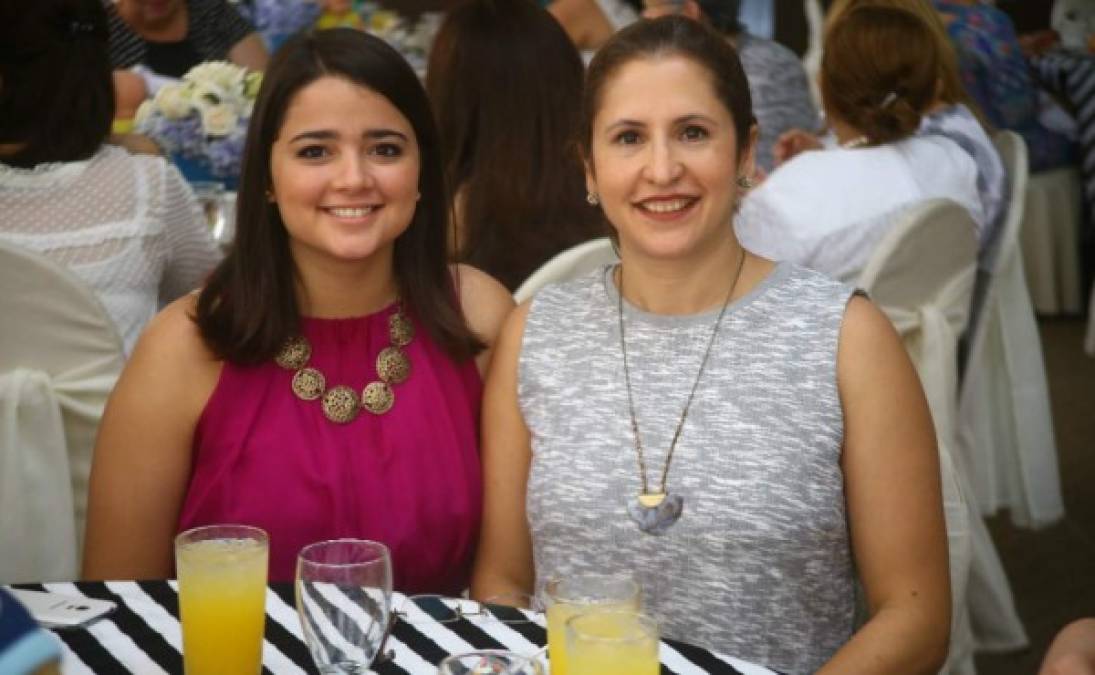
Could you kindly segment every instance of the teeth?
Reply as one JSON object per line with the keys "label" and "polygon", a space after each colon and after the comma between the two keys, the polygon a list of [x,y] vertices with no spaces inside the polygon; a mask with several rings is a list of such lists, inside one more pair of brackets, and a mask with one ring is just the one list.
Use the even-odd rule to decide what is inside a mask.
{"label": "teeth", "polygon": [[367,206],[369,207],[355,208],[331,208],[327,210],[337,217],[348,218],[358,218],[363,217],[374,211],[377,208],[374,206]]}
{"label": "teeth", "polygon": [[673,199],[675,200],[653,201],[648,201],[643,204],[643,208],[652,212],[659,213],[668,213],[678,211],[684,208],[690,204],[690,200],[686,199]]}

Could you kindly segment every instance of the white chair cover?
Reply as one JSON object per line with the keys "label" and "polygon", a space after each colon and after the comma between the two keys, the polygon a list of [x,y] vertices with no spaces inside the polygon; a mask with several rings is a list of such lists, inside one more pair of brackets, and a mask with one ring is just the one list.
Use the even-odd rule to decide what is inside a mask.
{"label": "white chair cover", "polygon": [[1030,174],[1025,192],[1026,200],[1019,237],[1025,275],[1034,309],[1041,314],[1079,313],[1083,305],[1079,257],[1079,232],[1083,209],[1081,176],[1076,168],[1071,167]]}
{"label": "white chair cover", "polygon": [[603,237],[579,244],[558,254],[529,276],[514,293],[515,300],[519,303],[529,299],[541,288],[550,283],[578,277],[608,264],[618,263],[618,257],[609,238]]}
{"label": "white chair cover", "polygon": [[76,277],[40,255],[0,242],[0,315],[8,317],[0,331],[0,583],[76,579],[86,516],[86,503],[92,451],[101,411],[123,364],[122,343],[113,322],[95,296]]}
{"label": "white chair cover", "polygon": [[[867,291],[895,325],[920,376],[936,429],[948,539],[952,598],[952,624],[950,650],[942,674],[969,675],[975,672],[973,657],[974,647],[968,593],[971,569],[978,565],[1000,565],[991,541],[976,535],[985,526],[967,498],[968,489],[952,458],[956,436],[957,341],[967,322],[976,269],[977,249],[976,225],[965,208],[948,200],[930,200],[908,210],[877,245],[859,279],[859,286]],[[1011,598],[1006,583],[1003,590]]]}
{"label": "white chair cover", "polygon": [[959,464],[969,477],[982,514],[989,515],[1007,507],[1016,526],[1041,528],[1058,520],[1064,515],[1057,456],[1042,349],[1018,248],[1019,229],[1024,197],[1030,194],[1022,188],[1026,179],[1026,149],[1022,138],[1013,132],[999,132],[995,141],[1011,177],[1011,201],[982,308],[981,318],[970,338],[969,358],[959,402]]}

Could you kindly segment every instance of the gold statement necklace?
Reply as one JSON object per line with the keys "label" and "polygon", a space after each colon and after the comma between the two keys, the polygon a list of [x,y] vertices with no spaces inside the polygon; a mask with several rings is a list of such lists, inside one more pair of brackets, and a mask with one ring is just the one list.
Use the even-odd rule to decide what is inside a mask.
{"label": "gold statement necklace", "polygon": [[635,410],[627,352],[623,311],[623,265],[619,264],[619,288],[617,305],[620,341],[629,413],[635,451],[637,456],[641,488],[639,494],[626,503],[628,514],[641,531],[654,535],[662,535],[679,520],[683,512],[683,495],[667,491],[667,482],[670,466],[692,402],[711,352],[722,321],[742,272],[745,260],[745,250],[741,249],[741,254],[734,277],[717,316],[698,370],[671,440],[657,489],[650,489],[643,445]]}
{"label": "gold statement necklace", "polygon": [[328,389],[325,376],[318,369],[308,366],[313,348],[304,336],[296,336],[288,341],[275,358],[276,365],[295,372],[292,381],[292,391],[300,399],[306,401],[321,400],[322,410],[327,419],[337,424],[345,424],[355,420],[362,408],[375,415],[382,415],[393,407],[395,399],[393,387],[406,381],[410,375],[411,367],[410,361],[403,349],[413,340],[414,334],[413,324],[404,313],[402,303],[398,303],[396,312],[388,318],[389,346],[381,350],[376,359],[377,380],[368,383],[359,394],[349,386],[341,385]]}

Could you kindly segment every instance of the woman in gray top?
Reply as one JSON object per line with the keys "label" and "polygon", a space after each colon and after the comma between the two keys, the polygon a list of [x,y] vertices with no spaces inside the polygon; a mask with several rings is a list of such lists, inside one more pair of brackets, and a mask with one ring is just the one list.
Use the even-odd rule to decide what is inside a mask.
{"label": "woman in gray top", "polygon": [[[664,634],[791,673],[929,673],[944,661],[949,631],[949,581],[939,471],[931,420],[914,370],[888,320],[866,299],[815,272],[758,258],[741,248],[732,229],[733,212],[753,170],[756,134],[746,79],[735,53],[720,36],[684,17],[666,17],[629,26],[606,44],[590,65],[583,100],[583,143],[590,203],[599,203],[614,228],[622,263],[585,278],[550,287],[512,313],[500,338],[484,397],[484,522],[471,590],[474,597],[530,592],[546,578],[595,571],[635,576],[644,589],[644,609],[658,620]],[[857,575],[865,592],[869,618],[856,630],[853,581]]]}

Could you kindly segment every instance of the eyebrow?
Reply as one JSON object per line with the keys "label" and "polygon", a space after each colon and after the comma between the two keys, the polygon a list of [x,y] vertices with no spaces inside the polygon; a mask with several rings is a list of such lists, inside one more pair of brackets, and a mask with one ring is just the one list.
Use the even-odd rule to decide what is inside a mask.
{"label": "eyebrow", "polygon": [[[302,140],[329,140],[338,138],[339,134],[332,130],[314,130],[302,132],[296,135],[289,140],[289,144]],[[394,137],[402,140],[405,142],[409,142],[408,136],[402,132],[392,129],[381,128],[368,130],[362,135],[364,139],[376,140]]]}
{"label": "eyebrow", "polygon": [[[696,121],[702,121],[713,125],[717,124],[715,120],[704,115],[696,113],[697,114],[690,114],[679,117],[673,120],[674,126]],[[627,118],[616,121],[604,129],[609,132],[617,128],[642,127],[647,125],[643,122]]]}

